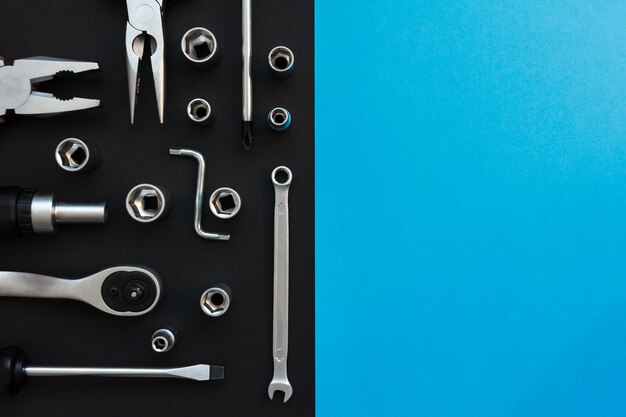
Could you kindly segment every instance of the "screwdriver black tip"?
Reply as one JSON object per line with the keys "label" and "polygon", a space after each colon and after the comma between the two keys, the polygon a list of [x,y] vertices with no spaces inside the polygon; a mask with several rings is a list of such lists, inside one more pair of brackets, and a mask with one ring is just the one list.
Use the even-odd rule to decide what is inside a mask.
{"label": "screwdriver black tip", "polygon": [[217,366],[211,365],[210,368],[210,380],[223,379],[224,379],[224,367],[222,366]]}
{"label": "screwdriver black tip", "polygon": [[243,143],[242,141],[243,146],[246,151],[250,151],[252,145],[253,137],[253,122],[251,121],[243,121],[242,124],[242,129]]}

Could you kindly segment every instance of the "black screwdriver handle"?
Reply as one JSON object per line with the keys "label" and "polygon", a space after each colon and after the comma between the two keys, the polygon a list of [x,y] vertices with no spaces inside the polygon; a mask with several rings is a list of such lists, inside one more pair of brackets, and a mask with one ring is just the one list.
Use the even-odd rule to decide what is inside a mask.
{"label": "black screwdriver handle", "polygon": [[25,370],[28,365],[28,359],[24,351],[19,346],[13,346],[0,349],[0,394],[5,395],[13,395],[17,394],[26,381],[27,377]]}

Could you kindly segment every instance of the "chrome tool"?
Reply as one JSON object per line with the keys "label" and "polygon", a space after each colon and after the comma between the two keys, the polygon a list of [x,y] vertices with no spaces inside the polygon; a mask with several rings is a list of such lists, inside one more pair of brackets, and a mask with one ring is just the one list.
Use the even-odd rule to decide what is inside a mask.
{"label": "chrome tool", "polygon": [[251,4],[251,0],[242,0],[242,29],[243,69],[242,79],[243,101],[242,128],[242,141],[244,149],[248,151],[251,149],[253,138],[252,91],[251,64],[252,41]]}
{"label": "chrome tool", "polygon": [[154,222],[168,215],[172,205],[172,199],[170,194],[166,187],[143,183],[133,187],[126,196],[125,205],[128,213],[133,220],[142,223],[149,223]]}
{"label": "chrome tool", "polygon": [[210,69],[216,64],[219,59],[219,50],[216,38],[211,31],[202,27],[196,27],[187,31],[183,36],[181,43],[181,48],[184,55],[191,64],[196,68],[202,70]]}
{"label": "chrome tool", "polygon": [[100,101],[95,99],[73,98],[69,100],[63,100],[56,98],[53,94],[36,91],[37,84],[50,80],[61,73],[80,73],[99,70],[98,63],[67,60],[47,57],[33,57],[14,61],[13,65],[6,65],[0,57],[0,121],[2,121],[8,110],[12,110],[15,114],[44,117],[69,112],[83,110],[100,106]]}
{"label": "chrome tool", "polygon": [[0,271],[0,297],[38,298],[53,299],[66,299],[79,301],[90,305],[106,313],[117,316],[137,316],[145,314],[153,310],[160,300],[162,291],[160,279],[156,273],[149,268],[136,266],[116,266],[79,279],[66,279],[43,275],[22,272]]}
{"label": "chrome tool", "polygon": [[174,346],[176,342],[177,331],[171,326],[168,326],[163,328],[158,329],[152,336],[151,341],[151,345],[154,352],[160,353],[164,353],[170,351]]}
{"label": "chrome tool", "polygon": [[215,118],[214,113],[210,105],[206,100],[199,98],[195,98],[188,103],[187,109],[187,113],[190,120],[196,124],[201,125],[207,125],[212,123]]}
{"label": "chrome tool", "polygon": [[131,123],[134,123],[134,114],[140,82],[139,71],[139,64],[144,55],[144,48],[149,47],[150,56],[160,122],[164,123],[165,93],[165,61],[164,50],[165,44],[162,17],[164,0],[127,0],[128,18],[126,34],[127,65]]}
{"label": "chrome tool", "polygon": [[234,189],[227,187],[223,187],[214,191],[209,199],[210,203],[210,209],[215,216],[221,219],[230,219],[237,215],[241,209],[242,205],[242,201],[240,195]]}
{"label": "chrome tool", "polygon": [[222,282],[214,284],[202,294],[200,302],[202,311],[207,315],[211,317],[218,317],[224,315],[230,307],[233,297],[233,293],[230,287]]}
{"label": "chrome tool", "polygon": [[230,235],[210,232],[207,232],[202,229],[202,217],[204,193],[205,161],[201,153],[194,150],[188,149],[170,148],[170,154],[176,156],[184,156],[191,157],[197,160],[198,164],[198,173],[195,202],[194,219],[194,227],[197,234],[204,239],[226,241],[230,239]]}
{"label": "chrome tool", "polygon": [[93,171],[99,165],[101,158],[101,154],[98,148],[77,138],[68,138],[61,141],[57,146],[55,150],[55,159],[60,168],[67,172],[76,173],[84,173]]}
{"label": "chrome tool", "polygon": [[142,378],[171,378],[201,381],[224,379],[224,367],[203,364],[178,368],[87,368],[65,367],[36,367],[30,366],[29,361],[23,349],[17,346],[13,346],[0,349],[0,394],[16,395],[29,377],[63,377],[74,376]]}
{"label": "chrome tool", "polygon": [[278,132],[282,132],[286,130],[290,127],[292,119],[290,112],[286,109],[281,107],[277,107],[269,112],[268,117],[268,123],[270,127],[274,130]]}
{"label": "chrome tool", "polygon": [[292,74],[295,68],[295,58],[293,52],[288,48],[284,46],[277,46],[270,51],[268,58],[268,60],[272,74],[278,78],[287,78]]}
{"label": "chrome tool", "polygon": [[288,167],[279,166],[272,173],[272,180],[275,190],[274,241],[274,296],[273,319],[273,351],[274,373],[272,380],[267,391],[271,400],[276,391],[281,391],[285,394],[283,402],[287,402],[292,395],[293,391],[287,376],[288,336],[289,270],[289,222],[288,199],[289,187],[292,180],[292,174]]}

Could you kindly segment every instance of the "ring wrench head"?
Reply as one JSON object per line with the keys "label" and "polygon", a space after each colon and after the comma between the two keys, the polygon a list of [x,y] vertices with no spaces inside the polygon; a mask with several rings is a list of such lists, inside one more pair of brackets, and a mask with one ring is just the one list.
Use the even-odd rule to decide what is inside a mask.
{"label": "ring wrench head", "polygon": [[288,167],[284,166],[279,166],[273,170],[271,177],[272,181],[275,186],[290,186],[292,179],[292,172]]}

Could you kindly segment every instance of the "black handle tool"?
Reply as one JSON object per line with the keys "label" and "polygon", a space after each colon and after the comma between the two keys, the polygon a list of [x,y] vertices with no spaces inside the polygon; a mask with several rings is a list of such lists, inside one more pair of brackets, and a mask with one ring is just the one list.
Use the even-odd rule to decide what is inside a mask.
{"label": "black handle tool", "polygon": [[110,377],[170,378],[185,379],[197,381],[203,381],[223,379],[225,369],[221,366],[214,366],[202,364],[179,368],[84,368],[62,367],[33,367],[29,365],[29,361],[23,349],[17,346],[12,346],[0,349],[0,394],[7,395],[14,395],[18,393],[29,377],[91,376]]}

